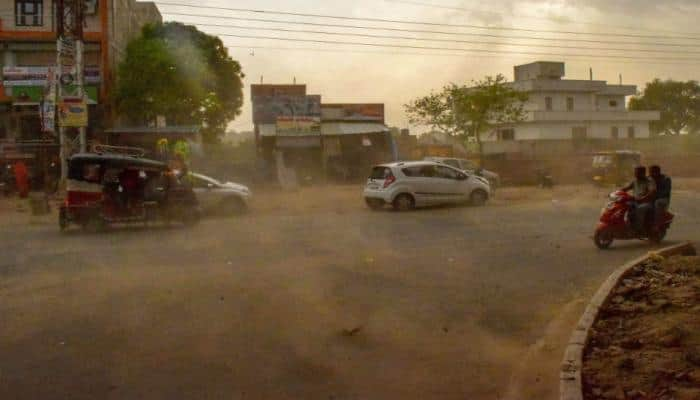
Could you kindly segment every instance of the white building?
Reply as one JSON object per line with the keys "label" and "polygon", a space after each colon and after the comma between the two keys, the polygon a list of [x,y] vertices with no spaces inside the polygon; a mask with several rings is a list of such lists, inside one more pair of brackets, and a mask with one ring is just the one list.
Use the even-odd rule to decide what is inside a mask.
{"label": "white building", "polygon": [[529,98],[524,107],[526,114],[523,122],[510,126],[501,126],[495,134],[483,139],[497,141],[613,139],[632,138],[648,138],[650,134],[649,122],[660,119],[660,113],[656,111],[629,111],[626,107],[626,97],[636,94],[636,85],[611,85],[604,81],[562,79],[565,74],[565,65],[561,62],[536,62],[514,67],[515,79],[510,85],[515,89],[529,93]]}

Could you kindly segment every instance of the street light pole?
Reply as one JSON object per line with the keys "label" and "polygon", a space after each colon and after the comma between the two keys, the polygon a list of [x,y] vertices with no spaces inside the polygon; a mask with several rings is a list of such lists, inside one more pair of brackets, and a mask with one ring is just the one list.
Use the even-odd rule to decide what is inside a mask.
{"label": "street light pole", "polygon": [[[78,104],[87,111],[86,101],[84,88],[83,47],[84,0],[57,0],[56,4],[57,16],[56,24],[57,28],[57,102],[63,111],[58,113],[58,127],[60,147],[61,169],[61,178],[64,183],[67,176],[67,159],[71,151],[71,141],[68,137],[66,128],[71,125],[62,119],[62,113],[66,112],[66,103]],[[86,131],[84,124],[79,124],[78,131],[79,148],[82,153],[87,150]]]}

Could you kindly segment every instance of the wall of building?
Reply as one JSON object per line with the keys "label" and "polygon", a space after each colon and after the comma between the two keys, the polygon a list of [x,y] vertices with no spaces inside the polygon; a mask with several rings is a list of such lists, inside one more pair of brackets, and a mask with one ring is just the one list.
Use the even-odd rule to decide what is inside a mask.
{"label": "wall of building", "polygon": [[[2,86],[2,67],[41,67],[56,65],[56,50],[55,23],[52,0],[43,0],[42,22],[40,26],[16,26],[15,21],[15,0],[0,0],[0,101],[10,105],[0,110],[4,136],[18,138],[26,136],[25,130],[30,129],[37,135],[36,128],[26,128],[18,121],[29,119],[38,120],[38,106],[12,106],[18,93],[34,99],[41,86],[34,86],[7,88]],[[101,83],[86,84],[86,88],[89,98],[102,105],[107,105],[115,70],[122,59],[128,42],[140,34],[143,24],[163,21],[161,15],[154,3],[131,0],[94,0],[97,6],[96,14],[86,15],[84,54],[84,66],[89,67],[99,67]],[[108,123],[104,106],[91,107],[90,118],[90,127],[98,129]]]}
{"label": "wall of building", "polygon": [[[700,166],[700,136],[679,136],[677,137],[662,137],[647,139],[598,140],[594,139],[582,141],[562,140],[542,140],[499,143],[500,149],[507,148],[507,152],[498,154],[492,153],[486,156],[485,167],[501,174],[504,182],[512,184],[530,184],[535,182],[537,168],[548,168],[558,183],[578,183],[590,181],[593,154],[598,151],[625,150],[639,151],[642,155],[642,163],[646,165],[659,164],[670,176],[695,177]],[[493,150],[495,143],[486,143],[484,146],[486,151]]]}
{"label": "wall of building", "polygon": [[[617,138],[627,138],[631,129],[634,133],[634,137],[644,138],[649,136],[649,122],[660,118],[659,112],[629,112],[626,108],[626,96],[636,93],[636,85],[609,85],[606,81],[594,80],[574,80],[564,79],[565,64],[557,62],[538,62],[515,67],[515,81],[508,84],[511,88],[528,93],[529,99],[522,105],[526,114],[523,122],[512,126],[502,126],[501,129],[514,130],[514,136],[509,132],[484,138],[486,141],[515,140],[572,140],[574,128],[585,129],[585,138],[614,139],[613,128],[617,127]],[[506,143],[498,146],[510,148]]]}
{"label": "wall of building", "polygon": [[[582,121],[526,123],[505,127],[500,129],[513,129],[516,141],[527,140],[569,140],[573,138],[573,129],[576,127],[586,127],[587,138],[596,139],[615,139],[613,136],[613,127],[617,128],[618,135],[617,139],[627,139],[629,130],[631,127],[634,133],[634,138],[648,138],[650,135],[649,124],[645,121]],[[492,153],[497,153],[505,151],[501,149],[510,148],[505,144],[508,140],[501,140],[498,136],[491,134],[486,134],[483,138],[485,142],[489,142],[489,148]]]}
{"label": "wall of building", "polygon": [[592,93],[542,92],[534,92],[529,94],[528,100],[524,105],[524,110],[529,111],[547,111],[546,98],[552,98],[552,107],[551,111],[568,111],[567,106],[567,98],[574,98],[574,111],[626,111],[625,95],[603,95]]}
{"label": "wall of building", "polygon": [[622,111],[626,110],[625,96],[621,95],[596,95],[596,109],[602,111]]}
{"label": "wall of building", "polygon": [[[530,140],[539,139],[546,140],[573,139],[573,128],[586,128],[587,138],[594,139],[613,139],[612,132],[614,127],[618,127],[618,138],[622,139],[627,137],[627,132],[630,127],[634,129],[635,138],[649,138],[649,128],[648,123],[641,121],[624,122],[620,121],[605,122],[597,121],[582,121],[580,122],[548,123],[542,123],[530,128],[530,132],[526,132],[522,137],[520,134],[520,129],[516,129],[516,138],[519,140]],[[532,135],[532,131],[539,131],[539,136]]]}
{"label": "wall of building", "polygon": [[[51,32],[55,30],[55,22],[53,6],[54,0],[43,0],[42,19],[40,26],[24,26],[16,24],[15,13],[15,0],[0,0],[0,25],[3,31],[28,32]],[[84,28],[84,32],[100,32],[101,28],[99,12],[95,15],[86,15],[86,24]]]}
{"label": "wall of building", "polygon": [[[85,65],[101,65],[99,42],[102,36],[90,35],[101,33],[102,13],[108,12],[106,37],[109,57],[108,70],[114,70],[122,58],[126,47],[129,41],[139,35],[142,28],[146,23],[162,22],[162,17],[155,4],[151,2],[137,2],[133,0],[100,0],[98,4],[97,14],[86,16],[86,54]],[[55,64],[55,39],[52,35],[36,36],[30,36],[29,33],[45,33],[49,34],[55,30],[55,24],[52,6],[53,0],[44,0],[43,21],[42,26],[15,26],[15,0],[0,0],[0,31],[8,38],[2,41],[6,43],[20,42],[25,44],[26,50],[18,51],[8,47],[0,46],[0,66],[43,66]],[[42,43],[50,44],[50,48],[45,48]],[[33,43],[37,49],[29,48]]]}
{"label": "wall of building", "polygon": [[136,3],[135,0],[112,0],[108,2],[109,4],[109,14],[108,23],[110,54],[110,63],[114,70],[123,59],[128,42],[139,36],[143,27],[145,24],[162,22],[162,17],[156,5],[151,2],[142,2]]}

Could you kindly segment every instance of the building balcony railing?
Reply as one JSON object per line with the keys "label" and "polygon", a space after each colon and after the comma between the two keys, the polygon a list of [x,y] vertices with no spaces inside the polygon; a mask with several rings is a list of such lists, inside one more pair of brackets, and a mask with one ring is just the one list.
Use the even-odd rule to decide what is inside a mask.
{"label": "building balcony railing", "polygon": [[546,92],[551,93],[555,92],[574,93],[596,93],[606,95],[622,95],[626,96],[636,94],[637,87],[633,85],[611,85],[604,81],[578,80],[570,80],[566,79],[560,80],[552,80],[540,79],[538,80],[526,80],[513,82],[509,84],[513,88],[530,93],[535,92]]}
{"label": "building balcony railing", "polygon": [[[52,18],[46,17],[43,25],[37,26],[15,26],[14,17],[0,17],[0,40],[7,41],[17,40],[18,41],[56,41],[55,22]],[[88,22],[84,32],[84,40],[87,42],[99,42],[102,38],[102,28],[100,23],[94,15],[87,20]]]}
{"label": "building balcony railing", "polygon": [[656,111],[531,111],[526,113],[525,122],[547,122],[570,121],[652,121],[660,119],[660,112]]}

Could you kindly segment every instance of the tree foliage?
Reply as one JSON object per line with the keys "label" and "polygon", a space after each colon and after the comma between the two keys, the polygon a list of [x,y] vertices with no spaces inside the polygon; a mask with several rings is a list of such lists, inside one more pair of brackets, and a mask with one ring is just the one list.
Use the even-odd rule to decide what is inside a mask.
{"label": "tree foliage", "polygon": [[480,158],[483,156],[482,141],[482,135],[500,125],[516,123],[524,119],[523,102],[527,100],[527,94],[516,90],[507,84],[505,77],[500,74],[495,77],[488,77],[478,81],[473,81],[471,85],[463,86],[452,84],[445,86],[442,91],[418,98],[404,106],[412,124],[424,125],[464,139],[474,139],[478,145]]}
{"label": "tree foliage", "polygon": [[229,56],[228,51],[219,38],[199,31],[196,27],[173,22],[163,24],[146,25],[140,36],[128,44],[123,62],[119,65],[114,99],[118,112],[126,117],[133,123],[153,123],[159,115],[165,116],[168,123],[176,125],[193,124],[201,126],[205,142],[216,142],[230,121],[240,114],[243,102],[242,83],[243,74],[239,63]]}
{"label": "tree foliage", "polygon": [[700,86],[697,81],[690,81],[684,82],[680,81],[656,79],[647,84],[643,92],[630,100],[629,109],[634,110],[656,110],[661,112],[661,119],[657,121],[652,121],[651,126],[652,133],[658,135],[678,135],[682,133],[700,133]]}

